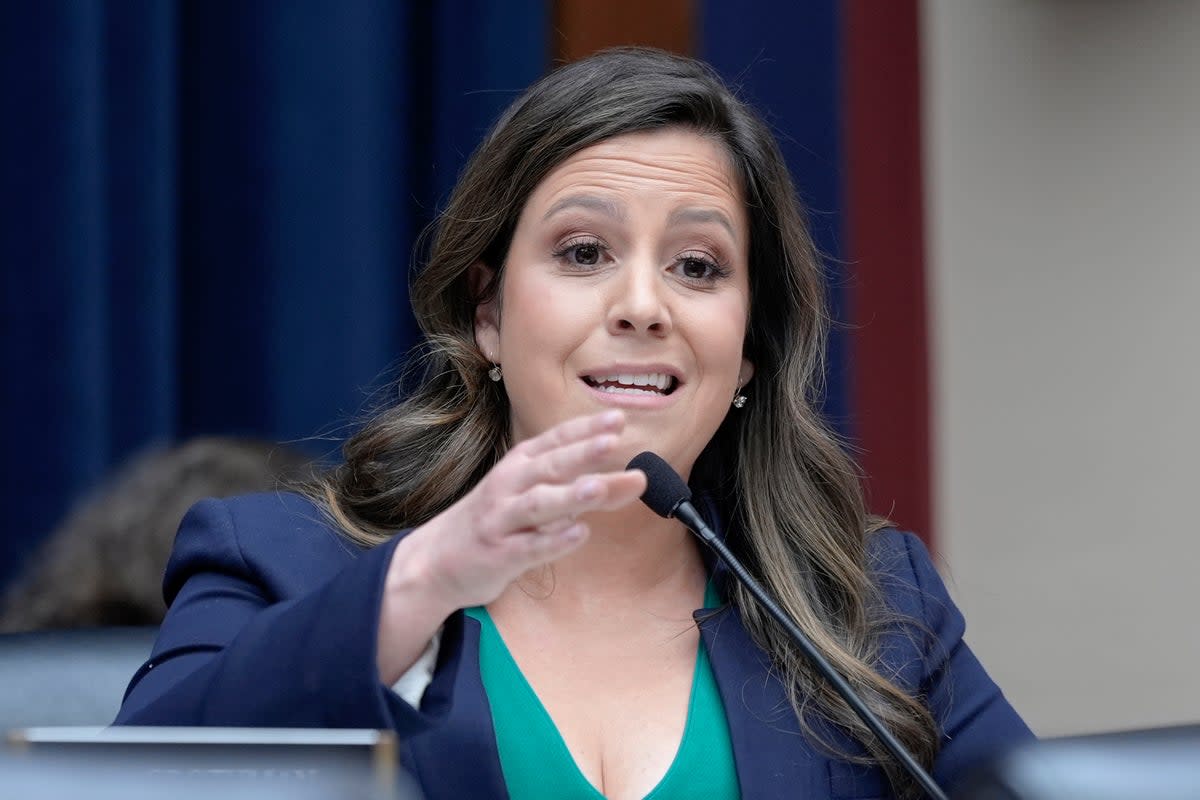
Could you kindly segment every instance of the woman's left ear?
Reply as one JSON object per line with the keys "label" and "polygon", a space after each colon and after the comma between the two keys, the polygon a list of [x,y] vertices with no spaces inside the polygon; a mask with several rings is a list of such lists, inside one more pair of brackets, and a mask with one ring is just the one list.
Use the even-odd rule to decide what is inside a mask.
{"label": "woman's left ear", "polygon": [[738,385],[739,389],[745,387],[752,377],[754,373],[754,365],[747,359],[743,357],[740,369],[739,368]]}
{"label": "woman's left ear", "polygon": [[[476,305],[474,319],[475,338],[477,345],[485,356],[497,363],[501,362],[501,355],[499,351],[499,292],[495,290],[487,300]],[[477,261],[469,267],[468,280],[472,297],[484,296],[495,279],[495,271],[481,261]]]}

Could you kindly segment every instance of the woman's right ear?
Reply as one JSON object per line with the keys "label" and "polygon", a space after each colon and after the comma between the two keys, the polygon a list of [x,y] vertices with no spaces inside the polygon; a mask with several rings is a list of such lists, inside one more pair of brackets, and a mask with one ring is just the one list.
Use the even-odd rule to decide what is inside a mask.
{"label": "woman's right ear", "polygon": [[497,277],[495,271],[480,260],[472,264],[468,272],[468,286],[472,298],[486,298],[476,302],[474,318],[475,338],[477,345],[486,357],[496,363],[500,363],[502,359],[499,349],[499,287],[493,285]]}

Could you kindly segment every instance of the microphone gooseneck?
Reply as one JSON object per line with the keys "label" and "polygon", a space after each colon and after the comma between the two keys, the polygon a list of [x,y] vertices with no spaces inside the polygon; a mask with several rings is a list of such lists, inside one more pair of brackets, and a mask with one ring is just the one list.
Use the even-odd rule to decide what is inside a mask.
{"label": "microphone gooseneck", "polygon": [[906,749],[872,712],[845,679],[828,661],[798,625],[782,610],[708,526],[692,503],[690,490],[676,471],[657,454],[648,451],[635,456],[628,464],[628,469],[639,469],[647,475],[647,489],[640,499],[659,516],[678,519],[710,546],[760,604],[789,634],[797,646],[899,763],[933,800],[947,800],[946,795]]}

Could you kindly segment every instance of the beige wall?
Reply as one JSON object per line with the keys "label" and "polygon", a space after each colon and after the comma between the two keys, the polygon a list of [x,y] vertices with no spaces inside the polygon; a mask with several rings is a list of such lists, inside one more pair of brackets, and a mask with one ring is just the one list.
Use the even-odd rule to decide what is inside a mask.
{"label": "beige wall", "polygon": [[968,617],[968,639],[1026,719],[1043,735],[1200,720],[1200,531],[1193,521],[1200,491],[1200,1],[928,0],[924,7],[926,157],[934,376],[936,511],[948,581]]}

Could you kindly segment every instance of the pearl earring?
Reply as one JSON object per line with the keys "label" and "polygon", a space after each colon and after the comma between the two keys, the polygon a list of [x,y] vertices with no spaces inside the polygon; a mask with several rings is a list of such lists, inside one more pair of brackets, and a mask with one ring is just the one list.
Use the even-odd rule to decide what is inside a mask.
{"label": "pearl earring", "polygon": [[488,371],[488,377],[494,382],[500,382],[502,379],[502,371],[499,365],[494,364]]}

